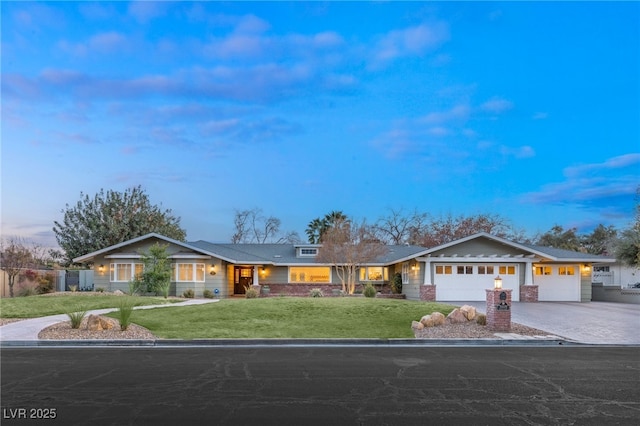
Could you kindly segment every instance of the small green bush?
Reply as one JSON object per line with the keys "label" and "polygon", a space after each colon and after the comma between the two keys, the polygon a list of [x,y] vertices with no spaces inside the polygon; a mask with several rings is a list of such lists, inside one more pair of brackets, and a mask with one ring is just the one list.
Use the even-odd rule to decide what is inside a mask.
{"label": "small green bush", "polygon": [[78,286],[76,285],[69,285],[69,288],[71,292],[77,292],[78,288]]}
{"label": "small green bush", "polygon": [[250,299],[254,298],[258,298],[259,294],[258,295],[258,290],[251,286],[245,286],[245,298]]}
{"label": "small green bush", "polygon": [[316,298],[319,297],[324,297],[324,295],[321,289],[319,288],[314,288],[309,291],[309,296],[312,297]]}
{"label": "small green bush", "polygon": [[130,318],[134,308],[137,305],[132,298],[128,297],[121,297],[118,308],[116,312],[117,318],[120,324],[121,331],[126,331],[131,323]]}
{"label": "small green bush", "polygon": [[50,273],[45,273],[45,274],[38,276],[37,280],[38,284],[36,289],[38,294],[46,294],[54,292],[54,286],[55,276]]}
{"label": "small green bush", "polygon": [[101,287],[97,287],[96,290],[96,292],[103,293],[105,292],[105,288]]}
{"label": "small green bush", "polygon": [[74,329],[79,329],[80,326],[86,314],[86,310],[82,310],[81,308],[75,308],[80,310],[73,312],[67,312],[67,316],[69,317],[71,323],[71,327]]}
{"label": "small green bush", "polygon": [[393,277],[393,279],[391,283],[391,287],[392,293],[397,294],[401,294],[402,292],[402,274],[400,273],[395,273]]}
{"label": "small green bush", "polygon": [[482,314],[478,314],[476,320],[479,325],[486,326],[487,321],[486,319],[486,315]]}
{"label": "small green bush", "polygon": [[376,295],[376,290],[372,284],[371,283],[367,283],[364,288],[363,292],[364,296],[370,298],[374,298]]}
{"label": "small green bush", "polygon": [[195,296],[194,290],[189,288],[183,292],[183,297],[186,298],[194,298]]}
{"label": "small green bush", "polygon": [[214,297],[214,295],[212,291],[208,289],[205,289],[203,293],[204,298],[211,299],[215,298]]}

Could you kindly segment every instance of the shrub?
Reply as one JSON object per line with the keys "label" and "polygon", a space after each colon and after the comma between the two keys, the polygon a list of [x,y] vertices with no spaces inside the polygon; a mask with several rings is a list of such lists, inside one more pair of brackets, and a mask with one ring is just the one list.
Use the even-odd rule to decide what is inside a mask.
{"label": "shrub", "polygon": [[67,312],[67,316],[69,317],[71,323],[71,327],[74,329],[78,329],[80,326],[86,314],[86,310],[81,310],[81,308],[75,308],[80,310],[73,312]]}
{"label": "shrub", "polygon": [[105,289],[102,287],[97,287],[96,290],[96,292],[103,293],[104,293]]}
{"label": "shrub", "polygon": [[35,281],[38,276],[37,272],[34,271],[30,269],[29,269],[24,272],[24,276],[27,280],[31,281]]}
{"label": "shrub", "polygon": [[479,325],[485,326],[487,321],[486,320],[486,315],[482,314],[478,314],[476,320]]}
{"label": "shrub", "polygon": [[309,291],[309,296],[312,297],[316,298],[319,297],[324,297],[324,295],[321,289],[319,288],[314,288]]}
{"label": "shrub", "polygon": [[371,283],[367,283],[364,288],[363,292],[364,296],[370,298],[374,298],[376,295],[376,290],[372,284]]}
{"label": "shrub", "polygon": [[129,294],[131,295],[140,294],[146,289],[146,285],[136,276],[135,278],[130,281],[129,280],[128,286],[129,284]]}
{"label": "shrub", "polygon": [[50,273],[47,273],[42,275],[37,278],[37,290],[38,294],[46,294],[54,292],[54,283],[55,279],[54,275]]}
{"label": "shrub", "polygon": [[250,299],[254,298],[258,298],[259,294],[258,295],[258,290],[251,286],[245,286],[245,298]]}
{"label": "shrub", "polygon": [[183,292],[183,297],[186,298],[194,298],[195,296],[194,290],[189,288]]}
{"label": "shrub", "polygon": [[20,297],[25,297],[32,296],[38,294],[38,293],[35,288],[34,288],[30,286],[24,286],[19,290],[18,295]]}
{"label": "shrub", "polygon": [[392,293],[397,294],[401,294],[402,292],[402,274],[400,273],[395,273],[393,277],[393,279],[391,283],[391,287]]}
{"label": "shrub", "polygon": [[134,307],[137,305],[132,298],[128,297],[124,297],[120,299],[118,309],[116,313],[118,319],[120,324],[121,331],[126,331],[131,323],[130,318]]}
{"label": "shrub", "polygon": [[78,288],[78,286],[76,285],[69,285],[69,288],[71,292],[77,292]]}
{"label": "shrub", "polygon": [[208,289],[205,289],[203,293],[204,298],[211,299],[215,298],[214,297],[214,295],[212,291]]}

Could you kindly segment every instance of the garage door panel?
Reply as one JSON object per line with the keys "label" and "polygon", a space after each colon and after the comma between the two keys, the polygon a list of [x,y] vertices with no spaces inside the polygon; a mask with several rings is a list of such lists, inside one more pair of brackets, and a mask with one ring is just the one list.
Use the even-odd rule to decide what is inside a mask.
{"label": "garage door panel", "polygon": [[[436,286],[436,300],[441,301],[486,301],[486,289],[490,289],[494,287],[494,276],[490,275],[473,273],[474,274],[456,274],[454,266],[452,274],[435,274],[434,279],[434,283]],[[517,274],[501,276],[503,280],[503,288],[512,290],[512,301],[519,301],[519,279]],[[478,270],[474,268],[474,273]]]}

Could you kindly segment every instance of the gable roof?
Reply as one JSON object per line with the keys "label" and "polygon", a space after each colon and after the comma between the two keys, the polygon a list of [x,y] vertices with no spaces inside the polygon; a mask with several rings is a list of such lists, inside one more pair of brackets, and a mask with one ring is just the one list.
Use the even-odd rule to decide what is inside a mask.
{"label": "gable roof", "polygon": [[431,254],[447,248],[457,246],[476,239],[487,239],[541,257],[554,261],[588,262],[615,262],[614,258],[606,256],[602,256],[550,247],[536,245],[516,242],[492,235],[484,232],[480,232],[457,240],[428,249],[426,254]]}
{"label": "gable roof", "polygon": [[[74,263],[82,263],[89,262],[95,257],[148,239],[155,238],[204,255],[212,256],[230,263],[239,264],[256,265],[269,264],[277,266],[294,265],[307,265],[322,264],[313,257],[297,257],[296,248],[302,246],[295,244],[228,244],[212,243],[201,240],[193,242],[184,242],[172,239],[156,233],[150,233],[73,259]],[[476,239],[487,239],[553,261],[582,262],[588,263],[595,262],[615,262],[615,258],[529,244],[515,242],[486,233],[482,232],[458,240],[427,249],[419,246],[401,245],[389,245],[387,253],[369,264],[377,266],[386,266],[410,260],[418,257],[432,254],[447,248],[457,246]]]}
{"label": "gable roof", "polygon": [[[206,255],[212,256],[231,263],[240,264],[256,265],[269,264],[278,266],[291,265],[307,265],[322,264],[313,257],[297,257],[296,248],[303,246],[298,244],[229,244],[213,243],[201,240],[193,242],[183,242],[166,237],[156,233],[150,233],[73,259],[74,263],[82,263],[89,262],[96,257],[148,239],[154,238]],[[384,266],[406,261],[426,253],[426,248],[417,246],[393,245],[388,247],[387,254],[368,264]]]}

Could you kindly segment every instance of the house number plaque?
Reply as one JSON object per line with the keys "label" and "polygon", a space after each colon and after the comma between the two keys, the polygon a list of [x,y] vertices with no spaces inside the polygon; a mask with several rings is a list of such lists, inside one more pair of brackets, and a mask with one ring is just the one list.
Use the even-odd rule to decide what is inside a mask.
{"label": "house number plaque", "polygon": [[496,307],[496,310],[500,311],[503,310],[509,310],[510,308],[506,301],[507,297],[506,292],[502,291],[499,296],[500,302]]}

